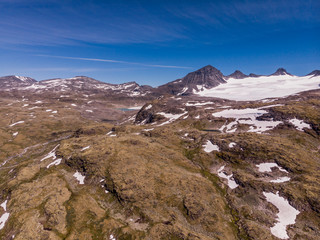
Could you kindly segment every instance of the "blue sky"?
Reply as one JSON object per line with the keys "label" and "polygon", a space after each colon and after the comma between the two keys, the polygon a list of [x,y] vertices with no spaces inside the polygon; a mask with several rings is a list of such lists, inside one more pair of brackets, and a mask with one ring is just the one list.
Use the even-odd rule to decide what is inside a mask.
{"label": "blue sky", "polygon": [[194,0],[121,0],[114,1],[104,0],[95,1],[69,0],[0,0],[0,76],[13,74],[33,77],[38,80],[60,77],[72,77],[78,75],[86,75],[109,83],[120,83],[130,81],[156,86],[181,77],[190,72],[209,64],[218,68],[226,75],[238,69],[245,73],[270,74],[279,67],[283,67],[293,74],[304,75],[315,69],[320,69],[320,0],[288,1],[275,0],[257,1],[216,1]]}

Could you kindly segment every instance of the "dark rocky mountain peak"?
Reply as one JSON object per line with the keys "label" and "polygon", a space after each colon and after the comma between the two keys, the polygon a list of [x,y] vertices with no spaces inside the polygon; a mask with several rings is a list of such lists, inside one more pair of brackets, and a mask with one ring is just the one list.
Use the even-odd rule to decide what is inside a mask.
{"label": "dark rocky mountain peak", "polygon": [[201,84],[206,85],[209,87],[217,86],[218,85],[225,82],[223,75],[218,69],[210,65],[208,65],[196,71],[195,71],[188,74],[182,79],[185,84],[197,84],[197,85]]}
{"label": "dark rocky mountain peak", "polygon": [[308,76],[312,75],[315,76],[320,76],[320,70],[315,70],[310,73],[306,75]]}
{"label": "dark rocky mountain peak", "polygon": [[288,75],[293,75],[289,73],[285,70],[287,69],[282,68],[278,68],[276,72],[270,75],[273,76]]}
{"label": "dark rocky mountain peak", "polygon": [[22,87],[32,85],[32,84],[37,82],[35,79],[28,77],[12,75],[8,76],[0,77],[0,88],[9,88]]}
{"label": "dark rocky mountain peak", "polygon": [[246,75],[240,71],[238,70],[235,71],[235,72],[227,76],[228,78],[241,79],[248,77],[248,75]]}
{"label": "dark rocky mountain peak", "polygon": [[224,77],[220,70],[210,65],[204,67],[188,74],[184,77],[168,83],[161,86],[157,88],[157,91],[164,94],[185,95],[191,94],[194,91],[200,91],[205,88],[210,88],[215,87],[222,83],[226,82]]}

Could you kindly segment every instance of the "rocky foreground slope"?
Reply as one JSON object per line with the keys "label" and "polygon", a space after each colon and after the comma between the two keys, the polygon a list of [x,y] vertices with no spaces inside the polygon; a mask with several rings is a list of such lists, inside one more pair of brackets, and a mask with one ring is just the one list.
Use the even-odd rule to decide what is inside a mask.
{"label": "rocky foreground slope", "polygon": [[18,89],[14,91],[2,91],[0,98],[0,160],[0,239],[209,239],[319,239],[320,227],[320,176],[319,172],[320,150],[320,90],[312,90],[285,97],[250,101],[236,101],[218,98],[208,98],[195,95],[163,95],[152,99],[112,100],[99,94],[86,97],[86,93],[75,92],[66,97],[59,97],[65,94],[58,88],[54,94],[29,94]]}

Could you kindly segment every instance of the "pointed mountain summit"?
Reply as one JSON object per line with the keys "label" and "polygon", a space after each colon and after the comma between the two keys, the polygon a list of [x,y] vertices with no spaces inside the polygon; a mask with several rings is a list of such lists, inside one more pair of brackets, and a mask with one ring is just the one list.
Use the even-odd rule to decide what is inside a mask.
{"label": "pointed mountain summit", "polygon": [[190,94],[194,91],[198,92],[205,88],[210,88],[215,87],[221,84],[226,82],[224,77],[220,70],[210,65],[204,67],[193,72],[189,73],[184,77],[168,83],[158,87],[156,90],[163,94],[166,93],[177,95],[186,95]]}
{"label": "pointed mountain summit", "polygon": [[320,76],[320,70],[315,70],[310,73],[305,76],[308,76],[312,75],[315,76]]}
{"label": "pointed mountain summit", "polygon": [[270,75],[271,76],[277,76],[284,75],[288,75],[292,76],[293,75],[289,73],[285,70],[287,69],[282,68],[278,68],[276,72]]}
{"label": "pointed mountain summit", "polygon": [[228,78],[239,79],[247,78],[249,76],[247,75],[246,75],[240,71],[238,70],[235,71],[235,72],[227,76]]}

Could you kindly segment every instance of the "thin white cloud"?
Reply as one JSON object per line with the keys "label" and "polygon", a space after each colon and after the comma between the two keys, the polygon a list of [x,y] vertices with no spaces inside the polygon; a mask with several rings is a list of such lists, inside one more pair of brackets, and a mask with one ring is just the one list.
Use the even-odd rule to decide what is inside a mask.
{"label": "thin white cloud", "polygon": [[104,62],[113,63],[128,64],[137,65],[146,67],[163,68],[172,68],[187,69],[192,67],[181,66],[167,65],[149,64],[134,62],[123,61],[117,60],[108,59],[92,58],[74,57],[63,56],[59,56],[47,55],[40,54],[35,56],[41,57],[58,58],[63,59],[78,60],[85,61]]}

